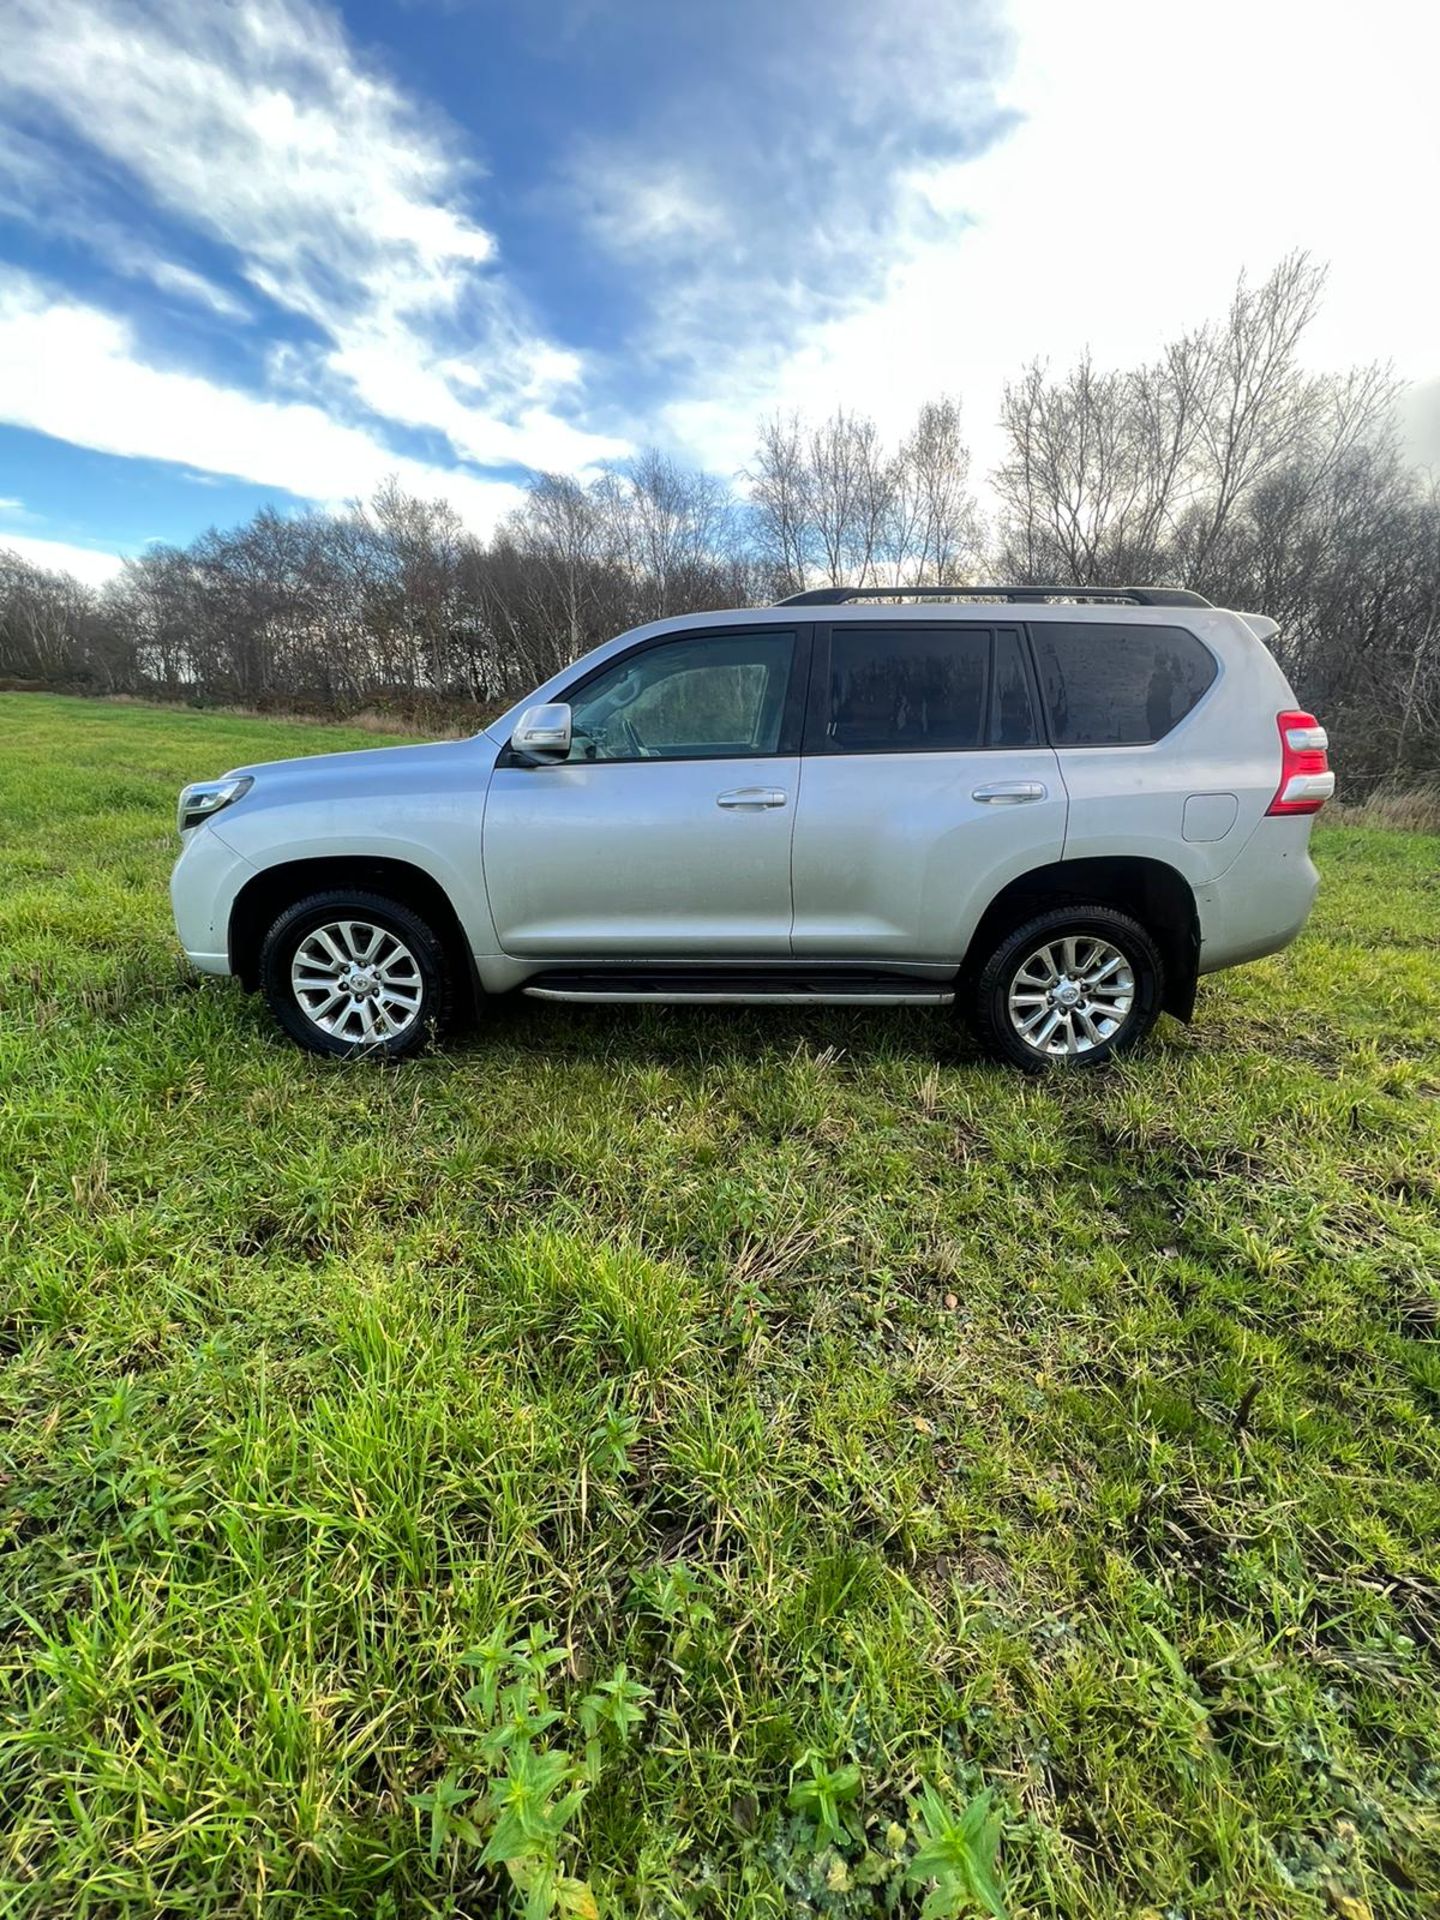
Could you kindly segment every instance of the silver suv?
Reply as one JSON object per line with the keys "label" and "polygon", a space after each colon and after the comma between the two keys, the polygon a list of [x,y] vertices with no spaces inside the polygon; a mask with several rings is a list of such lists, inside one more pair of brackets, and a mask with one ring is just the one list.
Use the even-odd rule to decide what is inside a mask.
{"label": "silver suv", "polygon": [[1198,976],[1277,951],[1304,926],[1318,883],[1308,850],[1312,817],[1333,791],[1323,728],[1302,711],[1265,643],[1277,626],[1177,590],[939,589],[906,593],[838,588],[807,592],[770,608],[681,616],[636,629],[595,649],[471,739],[258,764],[183,790],[172,896],[179,937],[194,966],[260,988],[287,1033],[317,1053],[404,1055],[444,1028],[464,1004],[516,988],[543,998],[588,1001],[958,1004],[989,1050],[1022,1066],[1096,1063],[1139,1043],[1162,1009],[1188,1019]]}

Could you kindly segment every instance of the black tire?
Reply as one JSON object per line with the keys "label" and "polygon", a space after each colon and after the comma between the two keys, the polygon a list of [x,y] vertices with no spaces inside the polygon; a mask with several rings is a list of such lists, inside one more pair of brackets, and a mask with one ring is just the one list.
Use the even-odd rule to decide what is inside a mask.
{"label": "black tire", "polygon": [[[1094,1068],[1142,1044],[1161,1010],[1164,988],[1163,961],[1152,937],[1134,917],[1107,906],[1077,904],[1048,910],[1007,933],[983,959],[973,978],[969,1013],[980,1044],[991,1055],[1033,1072],[1053,1067]],[[1029,964],[1051,946],[1073,938],[1080,944],[1074,950],[1083,967],[1099,943],[1123,959],[1124,968],[1108,975],[1113,984],[1096,987],[1093,1001],[1084,990],[1074,1008],[1052,1005],[1049,993],[1069,989],[1069,971],[1059,973],[1054,989],[1037,984],[1046,968]],[[1017,1023],[1031,1012],[1038,1020],[1037,1035],[1042,1034],[1053,1011],[1059,1020],[1048,1046],[1066,1049],[1052,1052],[1024,1037]],[[1124,980],[1134,982],[1121,1018],[1114,1018],[1125,998]],[[1022,996],[1025,1003],[1012,1015],[1011,990]],[[1076,985],[1085,976],[1076,968]]]}
{"label": "black tire", "polygon": [[[333,1057],[397,1059],[417,1052],[446,1029],[453,1014],[454,981],[443,943],[431,926],[412,909],[382,895],[349,889],[312,894],[286,909],[268,930],[260,954],[260,985],[270,1009],[287,1034],[306,1050]],[[292,969],[302,944],[327,928],[353,923],[354,927],[377,929],[396,945],[379,945],[375,951],[392,968],[393,984],[388,991],[374,985],[346,998],[329,1017],[346,1014],[340,1032],[317,1022],[298,995]],[[323,1010],[322,989],[311,989],[312,1005]],[[406,1012],[406,1003],[419,995],[413,1015]],[[406,959],[387,959],[398,949]],[[342,957],[349,958],[349,948],[340,946]],[[350,1018],[347,1003],[357,1009]]]}

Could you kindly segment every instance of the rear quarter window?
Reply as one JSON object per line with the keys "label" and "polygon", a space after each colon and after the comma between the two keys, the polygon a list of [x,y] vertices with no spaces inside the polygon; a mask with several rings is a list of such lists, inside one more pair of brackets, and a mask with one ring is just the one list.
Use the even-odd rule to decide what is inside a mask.
{"label": "rear quarter window", "polygon": [[1058,747],[1149,745],[1165,737],[1192,711],[1216,678],[1217,666],[1209,650],[1187,629],[1147,625],[1037,622],[1031,626],[1032,643],[1053,742]]}

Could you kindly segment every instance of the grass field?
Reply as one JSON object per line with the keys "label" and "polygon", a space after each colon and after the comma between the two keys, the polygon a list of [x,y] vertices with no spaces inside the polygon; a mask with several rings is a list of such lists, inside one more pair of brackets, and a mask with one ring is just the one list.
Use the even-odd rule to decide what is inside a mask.
{"label": "grass field", "polygon": [[988,1862],[1014,1916],[1433,1916],[1440,1877],[1440,838],[1343,828],[1317,836],[1325,886],[1311,931],[1286,955],[1204,985],[1194,1027],[1163,1026],[1147,1056],[1100,1078],[1030,1082],[972,1059],[944,1013],[497,1008],[442,1053],[394,1070],[338,1067],[294,1052],[237,986],[184,976],[165,900],[177,785],[251,759],[375,742],[315,727],[0,695],[0,1915],[451,1916],[517,1911],[692,1916],[983,1912]]}

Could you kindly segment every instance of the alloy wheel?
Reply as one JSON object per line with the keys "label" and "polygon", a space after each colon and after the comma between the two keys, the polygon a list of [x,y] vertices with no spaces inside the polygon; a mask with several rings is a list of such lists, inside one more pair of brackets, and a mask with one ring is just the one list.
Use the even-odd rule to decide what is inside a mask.
{"label": "alloy wheel", "polygon": [[1121,1032],[1134,1006],[1136,986],[1134,968],[1125,954],[1111,942],[1096,935],[1076,934],[1056,937],[1033,950],[1012,976],[1007,997],[1009,1019],[1016,1034],[1027,1047],[1043,1057],[1062,1058],[1086,1054],[1114,1039]]}
{"label": "alloy wheel", "polygon": [[398,935],[370,921],[348,918],[325,923],[306,933],[297,945],[289,974],[296,1003],[315,1027],[336,1038],[354,1044],[389,1042],[408,1031],[420,1016],[424,985],[416,956]]}

